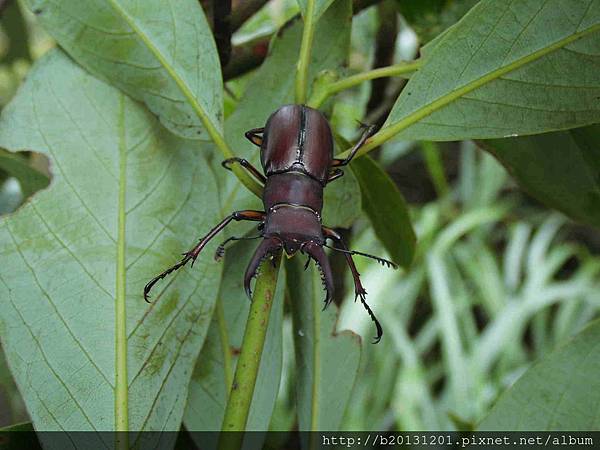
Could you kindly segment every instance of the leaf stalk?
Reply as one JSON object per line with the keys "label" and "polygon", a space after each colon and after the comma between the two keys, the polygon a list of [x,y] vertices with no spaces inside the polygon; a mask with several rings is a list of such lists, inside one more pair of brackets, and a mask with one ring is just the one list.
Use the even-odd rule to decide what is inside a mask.
{"label": "leaf stalk", "polygon": [[317,109],[331,96],[340,92],[358,85],[363,82],[379,78],[387,77],[402,76],[406,77],[420,68],[423,62],[420,59],[415,61],[404,61],[394,65],[379,68],[347,77],[329,84],[325,88],[315,92],[309,101],[308,105]]}
{"label": "leaf stalk", "polygon": [[295,100],[297,104],[305,104],[307,96],[308,72],[314,35],[314,16],[315,0],[307,0],[306,14],[303,16],[304,23],[299,60],[297,68],[295,83]]}

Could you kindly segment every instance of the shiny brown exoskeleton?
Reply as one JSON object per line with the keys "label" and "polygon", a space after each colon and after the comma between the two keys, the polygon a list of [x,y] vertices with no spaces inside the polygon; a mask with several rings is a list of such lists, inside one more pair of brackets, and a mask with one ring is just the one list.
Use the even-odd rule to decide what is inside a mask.
{"label": "shiny brown exoskeleton", "polygon": [[[333,295],[333,278],[330,265],[323,247],[343,252],[353,276],[355,287],[355,297],[360,299],[377,327],[376,343],[382,338],[382,328],[366,301],[366,292],[361,283],[358,272],[352,258],[353,254],[370,257],[387,266],[396,268],[395,264],[382,258],[355,251],[348,250],[341,236],[332,229],[322,225],[323,189],[327,184],[343,175],[341,167],[348,164],[373,131],[373,127],[368,127],[345,159],[333,159],[333,137],[328,121],[319,111],[303,105],[287,105],[280,108],[270,116],[264,128],[259,128],[248,131],[245,136],[260,148],[261,163],[265,176],[245,159],[233,158],[224,161],[223,166],[229,169],[231,164],[238,163],[246,169],[264,186],[263,197],[264,211],[247,210],[234,212],[215,227],[192,249],[185,253],[182,260],[153,279],[144,288],[144,298],[148,300],[148,294],[155,283],[191,260],[192,264],[206,244],[230,222],[244,220],[260,222],[259,227],[263,240],[256,250],[243,277],[246,294],[251,295],[250,284],[262,261],[283,249],[289,257],[299,252],[308,256],[307,267],[311,258],[317,263],[326,292],[325,307],[331,302]],[[226,243],[243,238],[230,237],[217,248],[215,259],[219,259],[224,253]],[[337,242],[341,248],[326,245],[327,238]]]}

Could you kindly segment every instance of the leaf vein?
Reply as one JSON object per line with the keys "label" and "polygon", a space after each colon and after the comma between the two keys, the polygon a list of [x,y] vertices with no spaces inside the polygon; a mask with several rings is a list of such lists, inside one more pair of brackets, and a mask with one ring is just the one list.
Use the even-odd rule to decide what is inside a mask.
{"label": "leaf vein", "polygon": [[189,191],[186,197],[182,203],[173,214],[166,223],[162,223],[162,225],[159,231],[148,245],[144,249],[126,268],[128,270],[136,264],[154,245],[159,238],[173,221],[179,214],[188,203],[191,197],[192,192],[198,169],[198,166],[196,166],[190,185]]}
{"label": "leaf vein", "polygon": [[167,175],[175,159],[174,154],[175,153],[171,153],[171,156],[168,163],[163,167],[165,167],[162,173],[158,178],[151,188],[147,190],[143,197],[134,205],[125,211],[125,214],[128,215],[145,202],[158,188]]}
{"label": "leaf vein", "polygon": [[36,207],[34,202],[31,202],[32,209],[44,224],[48,230],[59,244],[63,247],[80,266],[83,270],[89,277],[108,297],[112,299],[113,295],[109,292],[100,284],[83,263],[69,247],[61,240],[57,234],[51,227],[43,216]]}
{"label": "leaf vein", "polygon": [[[175,315],[174,314],[169,322],[164,328],[161,335],[156,339],[150,352],[148,358],[140,368],[133,378],[129,384],[131,386],[137,379],[141,374],[146,367],[155,351],[156,351],[159,345],[162,342],[165,335],[169,330],[171,326],[179,316],[183,310],[185,310],[188,305],[190,300],[197,291],[200,281],[198,281],[196,287],[192,293],[184,303],[177,311]],[[206,273],[205,269],[202,274]]]}
{"label": "leaf vein", "polygon": [[[57,381],[61,384],[92,429],[97,431],[92,420],[88,416],[85,411],[71,391],[69,389],[67,385],[58,374],[54,368],[50,363],[37,337],[33,332],[25,320],[17,306],[13,301],[12,296],[9,294],[9,300],[38,348],[45,363],[55,377]],[[42,293],[53,307],[57,315],[61,320],[66,329],[76,343],[83,351],[85,355],[89,358],[88,354],[83,349],[62,317],[58,312],[48,294],[41,285],[33,269],[28,263],[22,252],[10,227],[7,222],[7,230],[17,251],[22,259],[25,265],[29,270],[35,283]]]}
{"label": "leaf vein", "polygon": [[36,121],[37,128],[41,136],[47,147],[49,152],[52,156],[53,160],[63,177],[62,177],[80,203],[90,216],[97,224],[100,228],[113,243],[116,243],[115,239],[113,238],[105,227],[89,208],[70,181],[58,158],[44,133],[40,123],[37,110],[33,96],[32,97],[32,108],[34,117]]}
{"label": "leaf vein", "polygon": [[[192,331],[195,323],[202,315],[200,313],[194,321],[190,321],[190,325],[184,337],[179,340],[179,345],[174,357],[173,362],[170,366],[165,376],[162,381],[160,386],[154,398],[151,406],[148,413],[141,426],[140,429],[144,430],[147,423],[155,407],[159,397],[171,373],[177,362],[182,349],[184,344],[187,340]],[[197,291],[199,286],[198,283],[196,287],[185,303],[187,304]]]}

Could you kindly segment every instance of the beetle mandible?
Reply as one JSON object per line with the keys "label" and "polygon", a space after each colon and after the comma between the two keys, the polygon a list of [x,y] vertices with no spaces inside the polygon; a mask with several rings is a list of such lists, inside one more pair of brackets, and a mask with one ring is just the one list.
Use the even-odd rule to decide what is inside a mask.
{"label": "beetle mandible", "polygon": [[[246,210],[234,212],[219,223],[189,251],[185,253],[181,261],[152,279],[144,288],[144,297],[147,302],[149,292],[158,281],[191,261],[192,265],[206,244],[233,220],[238,221],[245,220],[259,222],[258,229],[263,240],[256,250],[247,268],[244,278],[244,285],[247,295],[251,297],[251,281],[256,275],[262,261],[282,250],[290,257],[299,252],[308,256],[306,267],[312,258],[317,264],[326,293],[324,309],[332,301],[334,289],[332,271],[323,247],[342,252],[352,273],[355,289],[355,299],[359,298],[376,326],[377,332],[374,343],[379,342],[383,334],[382,327],[366,301],[366,291],[362,285],[352,255],[359,255],[372,258],[389,267],[397,268],[393,262],[369,254],[349,250],[341,236],[334,230],[322,225],[323,189],[329,183],[343,175],[341,168],[349,163],[374,130],[374,127],[367,127],[358,141],[352,148],[346,160],[333,158],[333,136],[327,119],[318,111],[306,105],[283,105],[270,116],[264,128],[255,128],[244,134],[254,144],[260,147],[260,157],[264,175],[246,160],[241,158],[229,158],[222,163],[225,168],[230,169],[232,164],[237,163],[243,167],[264,186],[263,197],[264,211]],[[217,248],[215,259],[223,257],[226,243],[244,238],[230,237]],[[327,238],[336,242],[340,247],[326,245]]]}

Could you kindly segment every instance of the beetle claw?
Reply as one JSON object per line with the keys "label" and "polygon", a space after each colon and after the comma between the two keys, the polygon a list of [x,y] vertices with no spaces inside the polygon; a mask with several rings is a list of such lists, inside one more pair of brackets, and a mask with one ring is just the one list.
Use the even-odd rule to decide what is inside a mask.
{"label": "beetle claw", "polygon": [[375,344],[379,343],[381,339],[383,334],[383,330],[378,320],[371,309],[368,305],[366,301],[366,295],[367,293],[365,289],[361,287],[360,289],[355,291],[355,302],[358,297],[371,318],[375,325],[377,333],[372,343]]}
{"label": "beetle claw", "polygon": [[334,289],[333,276],[329,262],[329,261],[321,245],[314,242],[309,242],[304,248],[309,257],[315,260],[318,269],[320,273],[322,282],[326,293],[326,297],[324,301],[325,304],[324,309],[331,303],[334,293]]}
{"label": "beetle claw", "polygon": [[[261,263],[266,257],[271,256],[279,250],[281,249],[281,242],[275,238],[265,238],[257,248],[246,270],[244,277],[244,286],[246,293],[251,300],[252,296],[252,291],[250,286],[252,278],[256,276]],[[274,259],[272,264],[275,264]]]}
{"label": "beetle claw", "polygon": [[225,253],[225,248],[223,245],[219,245],[216,250],[215,252],[214,259],[216,261],[220,261],[223,257]]}

